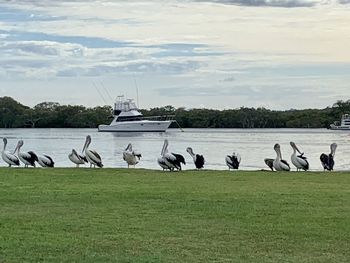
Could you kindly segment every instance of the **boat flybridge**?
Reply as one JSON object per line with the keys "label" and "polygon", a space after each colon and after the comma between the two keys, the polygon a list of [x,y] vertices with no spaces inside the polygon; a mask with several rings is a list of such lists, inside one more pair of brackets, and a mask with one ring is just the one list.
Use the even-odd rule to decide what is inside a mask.
{"label": "boat flybridge", "polygon": [[350,114],[343,114],[341,120],[340,124],[339,126],[339,122],[335,122],[335,123],[330,125],[330,129],[333,130],[350,130]]}
{"label": "boat flybridge", "polygon": [[108,125],[98,125],[98,132],[165,132],[172,122],[174,122],[174,116],[160,116],[144,117],[137,107],[134,101],[131,99],[124,100],[124,96],[118,96],[117,100],[114,104],[114,109],[113,114],[114,118],[112,122]]}

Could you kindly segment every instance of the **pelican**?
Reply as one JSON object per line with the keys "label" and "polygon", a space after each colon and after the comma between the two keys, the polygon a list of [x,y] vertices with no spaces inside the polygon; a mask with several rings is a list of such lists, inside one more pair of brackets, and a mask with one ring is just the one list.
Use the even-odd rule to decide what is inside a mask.
{"label": "pelican", "polygon": [[197,169],[200,169],[204,167],[205,160],[203,156],[204,155],[194,154],[194,153],[192,148],[190,147],[189,147],[185,150],[192,156],[193,160],[193,161]]}
{"label": "pelican", "polygon": [[274,171],[273,165],[274,159],[270,158],[265,158],[264,161],[267,166],[272,170],[270,171]]}
{"label": "pelican", "polygon": [[[3,148],[2,155],[2,159],[11,167],[12,165],[19,166],[20,164],[18,157],[15,154],[14,156],[15,151],[13,154],[8,151],[6,151],[7,141],[7,139],[5,138],[3,138],[4,147]],[[15,150],[16,152],[17,148],[17,146]]]}
{"label": "pelican", "polygon": [[229,170],[232,169],[238,169],[239,167],[239,165],[241,161],[241,156],[237,153],[233,152],[233,154],[231,155],[227,155],[225,159],[226,163],[226,164],[229,168]]}
{"label": "pelican", "polygon": [[170,167],[166,164],[165,159],[164,157],[167,152],[168,152],[167,150],[168,144],[168,140],[165,140],[161,151],[161,155],[157,160],[158,164],[160,165],[164,172],[164,170],[171,170],[171,167]]}
{"label": "pelican", "polygon": [[20,160],[20,161],[24,163],[26,169],[29,165],[35,167],[36,167],[35,162],[36,161],[38,161],[38,157],[37,156],[33,151],[25,152],[21,152],[20,150],[21,148],[24,144],[23,140],[19,140],[16,148],[15,153],[17,150],[17,154]]}
{"label": "pelican", "polygon": [[179,154],[171,153],[167,152],[168,142],[167,138],[164,142],[164,144],[163,148],[165,149],[164,152],[163,158],[165,163],[170,169],[172,171],[175,169],[182,171],[181,163],[186,164],[185,160],[183,156]]}
{"label": "pelican", "polygon": [[332,143],[330,146],[331,151],[328,155],[324,153],[321,154],[320,159],[322,165],[324,169],[325,170],[332,171],[335,163],[334,160],[335,153],[337,146],[337,144],[336,143]]}
{"label": "pelican", "polygon": [[52,158],[50,156],[43,154],[44,155],[40,155],[36,156],[38,157],[38,163],[43,167],[52,167],[53,169],[54,165],[54,162]]}
{"label": "pelican", "polygon": [[277,156],[275,160],[273,162],[273,166],[276,171],[290,171],[290,167],[287,161],[283,160],[282,157],[280,146],[279,144],[275,144],[274,149],[276,152]]}
{"label": "pelican", "polygon": [[[291,147],[293,148],[293,152],[291,156],[291,161],[293,164],[297,169],[298,172],[301,168],[302,169],[305,171],[307,171],[309,168],[309,164],[306,157],[305,157],[303,152],[302,154],[294,142],[290,142]],[[301,155],[296,155],[298,154],[295,152],[297,152]]]}
{"label": "pelican", "polygon": [[96,151],[88,149],[89,146],[91,142],[91,137],[89,134],[86,138],[85,144],[83,149],[83,153],[85,150],[85,154],[86,158],[90,163],[90,167],[95,166],[93,167],[97,166],[101,168],[103,167],[102,160],[100,156]]}
{"label": "pelican", "polygon": [[132,150],[132,145],[130,142],[127,147],[124,151],[123,153],[123,157],[124,161],[126,161],[128,165],[128,169],[130,165],[133,165],[135,168],[135,165],[141,160],[139,159],[143,156],[141,154],[136,152]]}
{"label": "pelican", "polygon": [[80,164],[84,164],[88,162],[85,156],[79,155],[74,148],[73,150],[72,148],[72,152],[68,155],[69,160],[76,164],[76,167],[79,167]]}

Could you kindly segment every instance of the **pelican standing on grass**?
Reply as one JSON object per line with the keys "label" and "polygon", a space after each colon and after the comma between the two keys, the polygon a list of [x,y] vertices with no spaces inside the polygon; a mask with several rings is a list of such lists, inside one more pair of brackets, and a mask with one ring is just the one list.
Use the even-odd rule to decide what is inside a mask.
{"label": "pelican standing on grass", "polygon": [[[3,146],[2,154],[2,158],[9,166],[10,168],[13,164],[15,166],[19,166],[20,164],[18,157],[13,153],[8,152],[10,151],[6,151],[7,141],[7,139],[5,138],[3,138],[4,148]],[[17,148],[17,146],[15,150],[16,152]]]}
{"label": "pelican standing on grass", "polygon": [[170,168],[170,171],[172,171],[175,169],[179,171],[181,171],[182,170],[181,163],[186,164],[184,157],[180,154],[172,153],[167,152],[168,142],[167,138],[164,143],[165,145],[164,161],[166,165]]}
{"label": "pelican standing on grass", "polygon": [[130,142],[127,147],[124,151],[123,153],[123,157],[124,161],[126,161],[128,165],[128,169],[130,165],[133,165],[135,167],[136,164],[139,163],[140,159],[142,156],[141,154],[132,150],[132,145]]}
{"label": "pelican standing on grass", "polygon": [[84,164],[88,162],[85,156],[83,156],[77,153],[75,149],[72,149],[72,151],[68,156],[68,157],[70,160],[71,161],[75,164],[78,169],[79,165]]}
{"label": "pelican standing on grass", "polygon": [[102,160],[99,154],[95,151],[88,148],[91,142],[91,137],[89,134],[86,138],[85,145],[84,143],[83,153],[85,150],[85,154],[86,158],[90,163],[90,169],[92,166],[96,167],[95,166],[102,168],[103,167]]}
{"label": "pelican standing on grass", "polygon": [[49,167],[53,168],[54,166],[54,162],[52,158],[50,156],[43,154],[44,155],[40,155],[36,156],[38,157],[38,163],[43,167]]}
{"label": "pelican standing on grass", "polygon": [[23,140],[19,140],[21,141],[18,141],[17,147],[15,151],[17,151],[17,154],[20,160],[20,161],[24,163],[26,169],[29,165],[30,166],[36,167],[35,162],[38,161],[38,157],[37,156],[33,151],[25,152],[21,152],[20,150],[21,148],[24,144]]}
{"label": "pelican standing on grass", "polygon": [[[293,148],[293,152],[291,156],[291,161],[293,164],[297,169],[297,171],[301,170],[307,171],[309,168],[309,164],[306,157],[305,157],[303,152],[302,154],[294,142],[290,142],[291,147]],[[297,152],[301,155],[296,155],[298,154],[295,152]]]}
{"label": "pelican standing on grass", "polygon": [[227,155],[225,159],[226,164],[229,168],[229,170],[234,169],[238,169],[239,167],[240,161],[241,163],[241,158],[240,154],[233,152],[233,154],[231,155]]}
{"label": "pelican standing on grass", "polygon": [[164,143],[161,151],[161,155],[162,156],[158,157],[157,161],[159,165],[160,165],[164,172],[164,170],[171,170],[171,167],[170,167],[166,164],[164,156],[165,156],[165,154],[169,151],[167,150],[168,144],[168,140],[164,140]]}
{"label": "pelican standing on grass", "polygon": [[279,144],[275,144],[274,146],[274,150],[275,150],[277,155],[275,160],[273,162],[273,166],[276,171],[290,171],[290,167],[287,161],[283,160],[282,157],[280,146]]}
{"label": "pelican standing on grass", "polygon": [[190,147],[189,146],[186,150],[191,156],[193,159],[193,161],[197,169],[199,169],[203,168],[205,163],[205,159],[204,159],[203,155],[195,154],[194,153],[192,148]]}
{"label": "pelican standing on grass", "polygon": [[321,154],[320,159],[322,165],[324,169],[325,170],[332,171],[335,163],[334,160],[335,153],[337,146],[337,144],[336,143],[332,143],[330,146],[331,151],[328,155],[324,153]]}

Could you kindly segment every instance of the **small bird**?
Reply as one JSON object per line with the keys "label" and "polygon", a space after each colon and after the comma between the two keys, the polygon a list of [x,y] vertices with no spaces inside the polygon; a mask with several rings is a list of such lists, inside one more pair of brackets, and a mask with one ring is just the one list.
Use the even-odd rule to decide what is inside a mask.
{"label": "small bird", "polygon": [[17,147],[13,153],[11,153],[8,151],[6,151],[6,147],[8,142],[7,139],[8,138],[3,138],[4,148],[3,146],[2,155],[2,159],[10,166],[8,167],[15,166],[19,166],[20,164],[20,162],[18,158],[15,154]]}
{"label": "small bird", "polygon": [[37,156],[33,151],[25,152],[21,152],[20,150],[21,148],[24,144],[23,140],[19,140],[17,146],[16,150],[14,151],[17,151],[17,154],[21,162],[24,163],[26,169],[29,165],[30,166],[36,167],[35,162],[38,161],[38,157]]}
{"label": "small bird", "polygon": [[332,171],[335,164],[334,158],[335,156],[335,152],[337,148],[337,144],[336,143],[332,143],[330,146],[330,150],[331,150],[330,154],[326,155],[328,154],[323,153],[321,154],[320,159],[322,165],[325,172],[325,170]]}
{"label": "small bird", "polygon": [[237,153],[233,152],[233,154],[231,155],[227,155],[225,159],[226,164],[229,168],[229,170],[232,169],[238,169],[241,161],[241,156]]}
{"label": "small bird", "polygon": [[131,142],[129,143],[127,147],[124,151],[123,153],[123,157],[124,161],[126,161],[128,165],[128,169],[130,165],[133,165],[135,167],[136,164],[139,163],[140,159],[143,156],[140,153],[133,151]]}
{"label": "small bird", "polygon": [[95,151],[88,148],[91,142],[91,137],[89,134],[86,138],[85,144],[83,149],[83,153],[85,150],[85,154],[86,158],[90,163],[90,169],[93,165],[94,167],[96,166],[100,168],[102,168],[103,167],[102,160],[99,154]]}
{"label": "small bird", "polygon": [[45,155],[40,155],[36,156],[38,157],[38,163],[43,167],[49,167],[53,168],[54,167],[54,163],[53,159],[49,156],[44,154]]}
{"label": "small bird", "polygon": [[84,164],[88,162],[85,156],[83,156],[77,153],[75,149],[72,149],[72,151],[68,156],[68,157],[70,160],[71,161],[75,164],[78,169],[79,165]]}
{"label": "small bird", "polygon": [[290,171],[290,167],[287,161],[283,160],[282,157],[280,146],[279,144],[275,144],[274,146],[274,150],[276,151],[277,156],[275,160],[273,162],[273,166],[276,171]]}
{"label": "small bird", "polygon": [[[291,156],[291,161],[293,164],[297,169],[297,171],[301,170],[307,171],[309,168],[309,163],[307,159],[304,155],[305,154],[300,152],[300,151],[294,142],[290,142],[291,147],[293,148],[293,152]],[[297,150],[300,155],[297,155],[297,153],[296,155]]]}
{"label": "small bird", "polygon": [[205,159],[204,159],[203,155],[195,154],[194,153],[192,148],[190,147],[189,147],[185,150],[192,156],[193,160],[193,161],[197,169],[199,169],[203,168],[205,163]]}

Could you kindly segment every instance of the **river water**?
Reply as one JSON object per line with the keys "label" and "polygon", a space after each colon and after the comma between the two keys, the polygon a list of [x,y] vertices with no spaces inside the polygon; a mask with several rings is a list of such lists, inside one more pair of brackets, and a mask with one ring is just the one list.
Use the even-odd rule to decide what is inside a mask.
{"label": "river water", "polygon": [[[184,154],[187,164],[183,169],[194,169],[191,156],[186,151],[186,147],[191,146],[195,153],[199,153],[204,155],[206,162],[205,169],[228,169],[225,163],[225,156],[234,152],[238,152],[242,158],[240,169],[245,170],[258,170],[267,168],[264,163],[264,158],[275,158],[276,154],[273,149],[274,143],[280,143],[283,157],[291,164],[290,157],[292,149],[288,142],[294,141],[300,149],[304,152],[310,163],[310,170],[323,170],[319,160],[320,154],[324,152],[328,154],[330,152],[329,145],[335,141],[338,145],[335,160],[335,170],[350,170],[350,131],[334,131],[323,129],[184,129],[184,133],[177,129],[170,129],[165,133],[100,133],[95,129],[0,129],[0,137],[8,138],[8,150],[13,150],[19,139],[24,139],[23,151],[33,151],[39,154],[48,154],[54,159],[56,167],[74,167],[67,157],[73,148],[81,152],[87,134],[92,136],[92,142],[89,148],[96,150],[101,156],[105,167],[128,167],[122,158],[122,153],[128,143],[132,143],[134,149],[142,154],[142,158],[137,167],[141,168],[160,169],[156,161],[159,156],[165,138],[169,139],[169,152]],[[7,166],[1,158],[0,166]]]}

